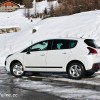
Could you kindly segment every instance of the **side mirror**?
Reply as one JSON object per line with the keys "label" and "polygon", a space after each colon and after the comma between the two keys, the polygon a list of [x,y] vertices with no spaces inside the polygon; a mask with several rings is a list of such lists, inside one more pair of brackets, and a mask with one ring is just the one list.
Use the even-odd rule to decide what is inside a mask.
{"label": "side mirror", "polygon": [[30,54],[30,48],[27,49],[27,54]]}

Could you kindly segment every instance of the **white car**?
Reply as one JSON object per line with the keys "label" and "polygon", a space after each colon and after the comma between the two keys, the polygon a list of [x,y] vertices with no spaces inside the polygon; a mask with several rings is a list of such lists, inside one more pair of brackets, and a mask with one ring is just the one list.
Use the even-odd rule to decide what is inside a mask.
{"label": "white car", "polygon": [[6,70],[16,77],[20,77],[24,75],[26,71],[35,72],[67,72],[69,77],[73,79],[79,79],[84,77],[84,75],[90,75],[90,76],[96,72],[100,69],[100,50],[98,46],[96,45],[95,40],[91,39],[81,39],[83,38],[77,39],[73,39],[67,38],[69,39],[52,39],[41,41],[32,45],[25,49],[19,52],[12,54],[7,57],[5,62],[6,68]]}

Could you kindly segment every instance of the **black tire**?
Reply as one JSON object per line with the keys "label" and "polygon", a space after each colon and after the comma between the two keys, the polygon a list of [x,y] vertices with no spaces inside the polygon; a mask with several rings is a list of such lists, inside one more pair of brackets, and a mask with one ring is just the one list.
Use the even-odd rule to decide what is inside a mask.
{"label": "black tire", "polygon": [[86,71],[85,74],[85,76],[90,77],[91,77],[95,72]]}
{"label": "black tire", "polygon": [[85,71],[84,66],[80,63],[70,63],[72,64],[68,65],[68,70],[67,70],[69,78],[77,80],[83,78],[85,75]]}
{"label": "black tire", "polygon": [[20,62],[16,62],[12,64],[10,70],[12,75],[16,77],[21,77],[25,74],[22,64]]}

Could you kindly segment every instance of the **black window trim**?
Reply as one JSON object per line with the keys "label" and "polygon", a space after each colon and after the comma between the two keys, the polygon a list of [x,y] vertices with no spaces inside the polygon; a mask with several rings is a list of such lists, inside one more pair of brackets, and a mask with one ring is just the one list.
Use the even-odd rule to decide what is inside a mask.
{"label": "black window trim", "polygon": [[[26,53],[28,50],[28,49],[37,44],[42,42],[51,41],[52,43],[51,44],[53,43],[53,40],[46,40],[38,42],[34,44],[33,44],[22,51],[22,53]],[[40,52],[38,51],[29,51],[32,52]],[[40,50],[43,51],[48,51],[48,49],[46,50]],[[52,49],[52,45],[51,45],[50,50]]]}
{"label": "black window trim", "polygon": [[[72,40],[71,38],[70,42],[70,46],[69,49],[72,49],[76,47],[78,42],[78,40]],[[72,41],[76,41],[76,45],[73,47],[71,47],[71,43]]]}
{"label": "black window trim", "polygon": [[[53,49],[53,44],[55,40],[66,40],[69,41],[69,48],[68,49],[73,49],[74,47],[72,48],[70,46],[71,41],[77,41],[78,42],[78,40],[74,40],[74,39],[50,39],[50,40],[44,40],[36,43],[37,43],[33,44],[22,51],[22,53],[27,52],[27,51],[30,47],[37,44],[41,42],[45,42],[45,41],[51,41],[52,43],[51,43],[51,46],[49,50],[41,50],[41,51],[49,51],[49,50],[66,50],[66,49]],[[31,52],[38,52],[38,51],[31,51]],[[77,43],[76,44],[77,45]],[[75,47],[77,47],[75,46]]]}
{"label": "black window trim", "polygon": [[52,43],[52,47],[51,50],[67,50],[65,49],[53,49],[53,44],[55,40],[59,40],[57,41],[61,40],[64,40],[69,41],[69,48],[67,49],[70,49],[70,39],[53,39]]}

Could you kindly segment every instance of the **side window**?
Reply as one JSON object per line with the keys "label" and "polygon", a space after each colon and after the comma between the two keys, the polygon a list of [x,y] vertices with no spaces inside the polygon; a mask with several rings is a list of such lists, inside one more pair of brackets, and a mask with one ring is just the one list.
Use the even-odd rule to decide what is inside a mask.
{"label": "side window", "polygon": [[77,44],[77,41],[75,40],[70,40],[70,48],[74,48]]}
{"label": "side window", "polygon": [[52,48],[52,50],[56,50],[59,49],[57,50],[64,49],[69,49],[69,40],[54,40]]}
{"label": "side window", "polygon": [[50,43],[49,42],[51,41],[42,41],[44,42],[40,42],[36,44],[34,44],[34,45],[30,47],[30,51],[42,51],[52,49],[50,47]]}

